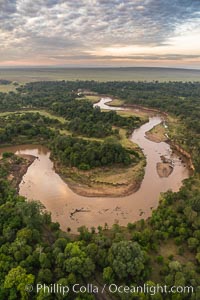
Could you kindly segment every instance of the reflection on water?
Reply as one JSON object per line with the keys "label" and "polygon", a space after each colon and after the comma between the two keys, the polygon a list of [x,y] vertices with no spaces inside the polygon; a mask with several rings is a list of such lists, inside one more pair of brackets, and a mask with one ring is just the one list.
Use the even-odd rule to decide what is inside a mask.
{"label": "reflection on water", "polygon": [[109,106],[105,104],[108,103],[112,101],[112,99],[108,97],[104,97],[106,98],[101,98],[101,100],[99,102],[94,104],[93,106],[96,107],[100,107],[102,109],[113,110],[117,111],[118,110],[127,110],[127,109],[119,107]]}
{"label": "reflection on water", "polygon": [[[1,149],[1,152],[10,151],[17,153],[22,153],[34,155],[38,157],[28,169],[27,173],[25,174],[21,183],[19,193],[29,199],[39,200],[43,203],[47,210],[51,212],[53,221],[58,221],[61,225],[61,229],[66,230],[69,226],[74,233],[82,224],[89,227],[107,224],[111,226],[116,221],[123,225],[140,219],[149,217],[151,214],[151,209],[157,207],[160,193],[171,189],[176,192],[180,187],[183,179],[189,177],[189,171],[181,162],[176,155],[171,153],[171,149],[167,143],[154,143],[145,138],[145,132],[161,122],[161,118],[158,116],[150,118],[149,122],[133,132],[131,139],[140,146],[143,150],[147,160],[147,164],[145,170],[145,175],[140,188],[136,193],[128,196],[119,198],[106,197],[85,197],[75,194],[54,170],[52,161],[49,159],[50,153],[48,149],[42,146],[28,145],[17,146]],[[160,178],[156,171],[156,164],[160,159],[160,155],[164,155],[173,159],[174,163],[174,170],[168,178]],[[79,211],[73,214],[76,209],[84,211]]]}

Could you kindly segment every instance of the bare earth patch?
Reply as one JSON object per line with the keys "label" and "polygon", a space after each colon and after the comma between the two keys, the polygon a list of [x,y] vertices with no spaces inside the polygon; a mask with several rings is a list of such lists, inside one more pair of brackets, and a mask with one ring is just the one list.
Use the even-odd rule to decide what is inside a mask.
{"label": "bare earth patch", "polygon": [[97,168],[85,171],[76,168],[66,167],[62,166],[51,157],[54,161],[56,171],[70,187],[74,192],[82,196],[93,197],[117,197],[129,195],[135,192],[139,189],[141,183],[144,176],[144,169],[146,162],[145,158],[142,151],[137,144],[133,143],[128,137],[125,129],[120,128],[119,131],[120,142],[122,146],[128,149],[131,149],[138,153],[139,157],[138,161],[133,162],[130,166],[125,166],[119,165]]}
{"label": "bare earth patch", "polygon": [[[19,185],[22,180],[23,176],[26,174],[27,170],[32,163],[33,163],[36,158],[36,157],[32,155],[20,154],[18,155],[13,156],[15,157],[10,157],[2,159],[1,157],[0,161],[0,165],[5,166],[7,166],[8,173],[7,178],[8,182],[9,180],[13,188],[15,188],[18,192],[19,188]],[[21,158],[21,160],[20,160],[16,158]]]}
{"label": "bare earth patch", "polygon": [[167,141],[167,138],[165,134],[166,134],[165,129],[163,125],[164,124],[157,124],[159,125],[154,126],[151,130],[145,133],[147,139],[149,139],[151,141],[158,143]]}
{"label": "bare earth patch", "polygon": [[0,84],[0,92],[4,93],[8,93],[12,91],[12,92],[16,92],[16,86],[12,84],[8,84],[6,85]]}
{"label": "bare earth patch", "polygon": [[23,176],[26,174],[27,170],[32,163],[33,163],[36,158],[36,157],[32,155],[20,154],[16,156],[18,156],[22,158],[23,159],[21,163],[19,164],[13,164],[12,169],[11,167],[11,172],[10,176],[12,176],[12,180],[11,183],[15,188],[19,189],[19,185],[22,180]]}
{"label": "bare earth patch", "polygon": [[78,194],[83,196],[92,197],[107,197],[109,196],[118,197],[131,194],[137,191],[139,188],[144,175],[144,170],[145,160],[141,159],[138,163],[129,167],[119,167],[121,166],[98,168],[87,171],[84,171],[73,168],[64,168],[56,164],[55,165],[56,170],[68,184],[73,191]]}
{"label": "bare earth patch", "polygon": [[160,177],[167,177],[173,172],[173,168],[170,163],[158,162],[156,166],[157,172]]}
{"label": "bare earth patch", "polygon": [[119,106],[123,106],[124,105],[124,101],[120,99],[113,99],[111,102],[107,103],[108,106],[119,107]]}

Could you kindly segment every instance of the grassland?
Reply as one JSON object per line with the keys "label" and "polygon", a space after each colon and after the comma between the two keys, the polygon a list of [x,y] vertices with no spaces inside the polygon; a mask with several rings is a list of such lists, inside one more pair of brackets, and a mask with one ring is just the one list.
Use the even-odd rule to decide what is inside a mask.
{"label": "grassland", "polygon": [[124,101],[120,99],[113,99],[112,102],[107,103],[107,105],[115,107],[119,107],[123,105],[124,103]]}
{"label": "grassland", "polygon": [[168,135],[170,139],[171,140],[175,140],[178,138],[179,140],[183,139],[184,141],[185,133],[185,128],[183,125],[183,124],[179,118],[174,116],[171,114],[169,115],[167,115],[167,117],[165,119],[166,126],[162,123],[155,126],[149,131],[145,133],[147,138],[155,142],[159,142],[166,141]]}
{"label": "grassland", "polygon": [[157,143],[163,142],[167,140],[166,134],[166,130],[163,124],[159,124],[155,126],[151,129],[151,130],[145,133],[146,137],[150,140]]}
{"label": "grassland", "polygon": [[[114,99],[110,102],[105,104],[112,107],[122,107],[125,109],[123,110],[119,110],[115,111],[118,112],[116,113],[124,117],[136,116],[141,118],[143,122],[149,121],[148,120],[149,117],[152,113],[153,112],[147,109],[137,107],[137,108],[132,107],[128,107],[126,110],[127,106],[123,100],[119,99]],[[102,110],[105,111],[107,110]]]}
{"label": "grassland", "polygon": [[[132,149],[139,153],[140,157],[139,161],[133,163],[128,167],[118,165],[110,167],[98,168],[92,169],[88,171],[82,171],[76,168],[66,167],[61,166],[55,160],[55,166],[57,171],[76,193],[86,196],[121,196],[130,194],[137,190],[139,187],[144,175],[145,158],[140,148],[136,144],[132,143],[126,135],[126,129],[119,129],[119,140],[122,145],[126,148]],[[1,112],[0,116],[6,116],[10,114],[36,113],[38,113],[46,117],[53,118],[59,120],[62,124],[68,122],[64,118],[56,116],[46,111],[42,110],[24,110],[26,111],[5,112]],[[17,136],[15,142],[18,144],[26,142],[27,143],[36,143],[35,139],[31,140],[24,141],[24,137],[21,136]],[[78,135],[77,134],[77,138],[81,138],[93,141],[103,142],[104,139],[94,138],[90,138]],[[60,130],[60,134],[71,135],[71,132],[65,129]],[[90,98],[93,100],[96,98]],[[53,130],[55,128],[50,128]]]}
{"label": "grassland", "polygon": [[123,117],[137,116],[137,117],[141,118],[142,122],[147,122],[149,118],[149,113],[146,111],[144,111],[136,109],[131,109],[129,110],[124,110],[116,111],[117,113],[118,114],[122,116]]}
{"label": "grassland", "polygon": [[[126,129],[119,129],[119,140],[123,147],[135,150],[139,154],[140,158],[136,163],[132,163],[129,167],[125,167],[120,165],[116,166],[99,168],[92,169],[88,171],[83,171],[76,168],[68,168],[61,165],[55,162],[55,167],[57,171],[62,177],[70,186],[73,191],[80,195],[85,196],[91,197],[100,196],[112,196],[116,197],[119,196],[128,195],[136,191],[139,187],[144,175],[144,168],[146,163],[145,158],[141,150],[137,145],[130,141],[126,134]],[[103,139],[93,138],[84,137],[79,135],[78,138],[81,138],[94,141],[103,142]],[[68,135],[72,133],[68,132],[70,131],[62,130],[61,133]]]}
{"label": "grassland", "polygon": [[99,102],[101,97],[97,95],[98,96],[92,95],[84,95],[86,96],[75,98],[78,100],[87,100],[93,103],[93,104],[98,102],[98,100]]}
{"label": "grassland", "polygon": [[[185,126],[184,128],[183,124],[180,119],[171,115],[169,117],[168,115],[168,120],[167,122],[170,135],[170,139],[174,140],[178,139],[184,141],[185,137]],[[182,144],[184,147],[184,142]]]}
{"label": "grassland", "polygon": [[6,116],[11,114],[15,114],[32,113],[38,113],[46,117],[52,118],[57,120],[63,124],[66,123],[66,120],[63,118],[52,114],[44,110],[24,110],[22,111],[5,112],[0,112],[0,117],[2,116]]}
{"label": "grassland", "polygon": [[12,91],[13,92],[17,91],[16,90],[16,86],[13,84],[8,84],[4,85],[0,84],[0,92],[7,93]]}
{"label": "grassland", "polygon": [[64,167],[60,165],[55,162],[55,167],[57,171],[62,177],[69,185],[73,191],[80,195],[90,197],[102,196],[104,197],[109,196],[118,197],[128,195],[138,190],[144,175],[144,168],[146,163],[145,158],[140,148],[135,144],[130,141],[126,136],[126,131],[120,128],[120,143],[125,147],[130,149],[134,149],[140,156],[139,162],[133,163],[128,167],[126,167],[119,165],[108,167],[104,167],[92,169],[88,171],[83,171],[76,168],[70,168]]}
{"label": "grassland", "polygon": [[[119,140],[123,147],[132,149],[138,153],[140,157],[139,161],[133,163],[128,167],[120,166],[120,165],[112,167],[97,168],[87,171],[82,171],[75,168],[68,168],[56,164],[56,169],[71,186],[71,188],[77,193],[86,196],[121,196],[130,194],[138,189],[144,175],[145,158],[141,150],[138,146],[130,141],[126,134],[126,130],[122,129],[119,129]],[[147,121],[149,114],[148,110],[144,110],[136,108],[131,108],[131,110],[127,110],[117,111],[117,113],[124,117],[129,117],[135,115],[140,117],[143,121]],[[147,133],[148,138],[158,142],[166,140],[165,129],[162,124],[154,127],[151,131]],[[63,124],[67,122],[64,118],[52,114],[44,110],[24,110],[26,111],[6,112],[0,113],[0,116],[5,116],[9,114],[17,114],[26,112],[33,113],[38,113],[47,117],[56,119]],[[98,101],[101,95],[94,96],[90,95],[86,95],[83,97],[94,103]],[[170,128],[174,129],[174,124],[176,125],[177,120],[169,116]],[[77,136],[78,138],[82,138],[94,141],[103,142],[103,139],[89,138],[81,136]],[[114,105],[122,105],[123,101],[119,99],[115,99]],[[64,129],[59,132],[66,135],[71,135],[70,131]],[[176,131],[173,135],[177,135]]]}
{"label": "grassland", "polygon": [[165,81],[200,81],[200,71],[198,70],[175,69],[165,68],[41,68],[32,68],[4,69],[0,69],[0,78],[18,82],[23,83],[34,81],[63,80],[94,80],[103,82],[104,81],[148,81],[157,80],[162,82]]}

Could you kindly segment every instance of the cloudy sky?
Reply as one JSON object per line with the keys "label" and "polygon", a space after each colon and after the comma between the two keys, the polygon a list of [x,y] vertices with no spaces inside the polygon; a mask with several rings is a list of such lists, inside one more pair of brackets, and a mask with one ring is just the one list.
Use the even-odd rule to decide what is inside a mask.
{"label": "cloudy sky", "polygon": [[35,66],[39,65],[66,66],[148,66],[155,66],[196,68],[200,69],[200,0],[79,0],[0,0],[0,66]]}

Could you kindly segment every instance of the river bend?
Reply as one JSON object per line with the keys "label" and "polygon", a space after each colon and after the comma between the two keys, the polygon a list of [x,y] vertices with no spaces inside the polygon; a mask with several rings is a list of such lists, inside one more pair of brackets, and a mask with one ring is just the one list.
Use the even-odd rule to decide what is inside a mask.
{"label": "river bend", "polygon": [[[55,171],[50,156],[49,150],[43,146],[27,145],[16,146],[4,148],[0,152],[9,151],[17,153],[34,155],[38,157],[28,169],[20,184],[19,191],[20,195],[24,196],[31,200],[40,200],[52,216],[52,220],[60,223],[62,229],[66,230],[69,226],[73,232],[76,232],[78,227],[84,225],[90,228],[107,223],[110,227],[115,221],[122,225],[126,225],[130,222],[136,221],[142,218],[150,217],[152,208],[156,208],[158,205],[160,193],[169,190],[177,191],[181,186],[183,179],[189,177],[189,171],[176,154],[172,154],[170,147],[167,143],[163,142],[159,143],[152,142],[145,137],[145,132],[161,122],[162,120],[160,116],[149,117],[149,121],[134,131],[130,139],[141,147],[146,157],[147,162],[145,170],[145,175],[141,185],[138,191],[128,196],[115,198],[109,197],[85,197],[75,194]],[[160,178],[157,173],[156,169],[156,165],[160,160],[160,155],[164,155],[169,158],[173,159],[174,165],[174,169],[171,175],[167,178]],[[105,109],[111,109],[105,104],[111,100],[103,97],[97,105]],[[80,212],[73,213],[77,210],[83,210]]]}

